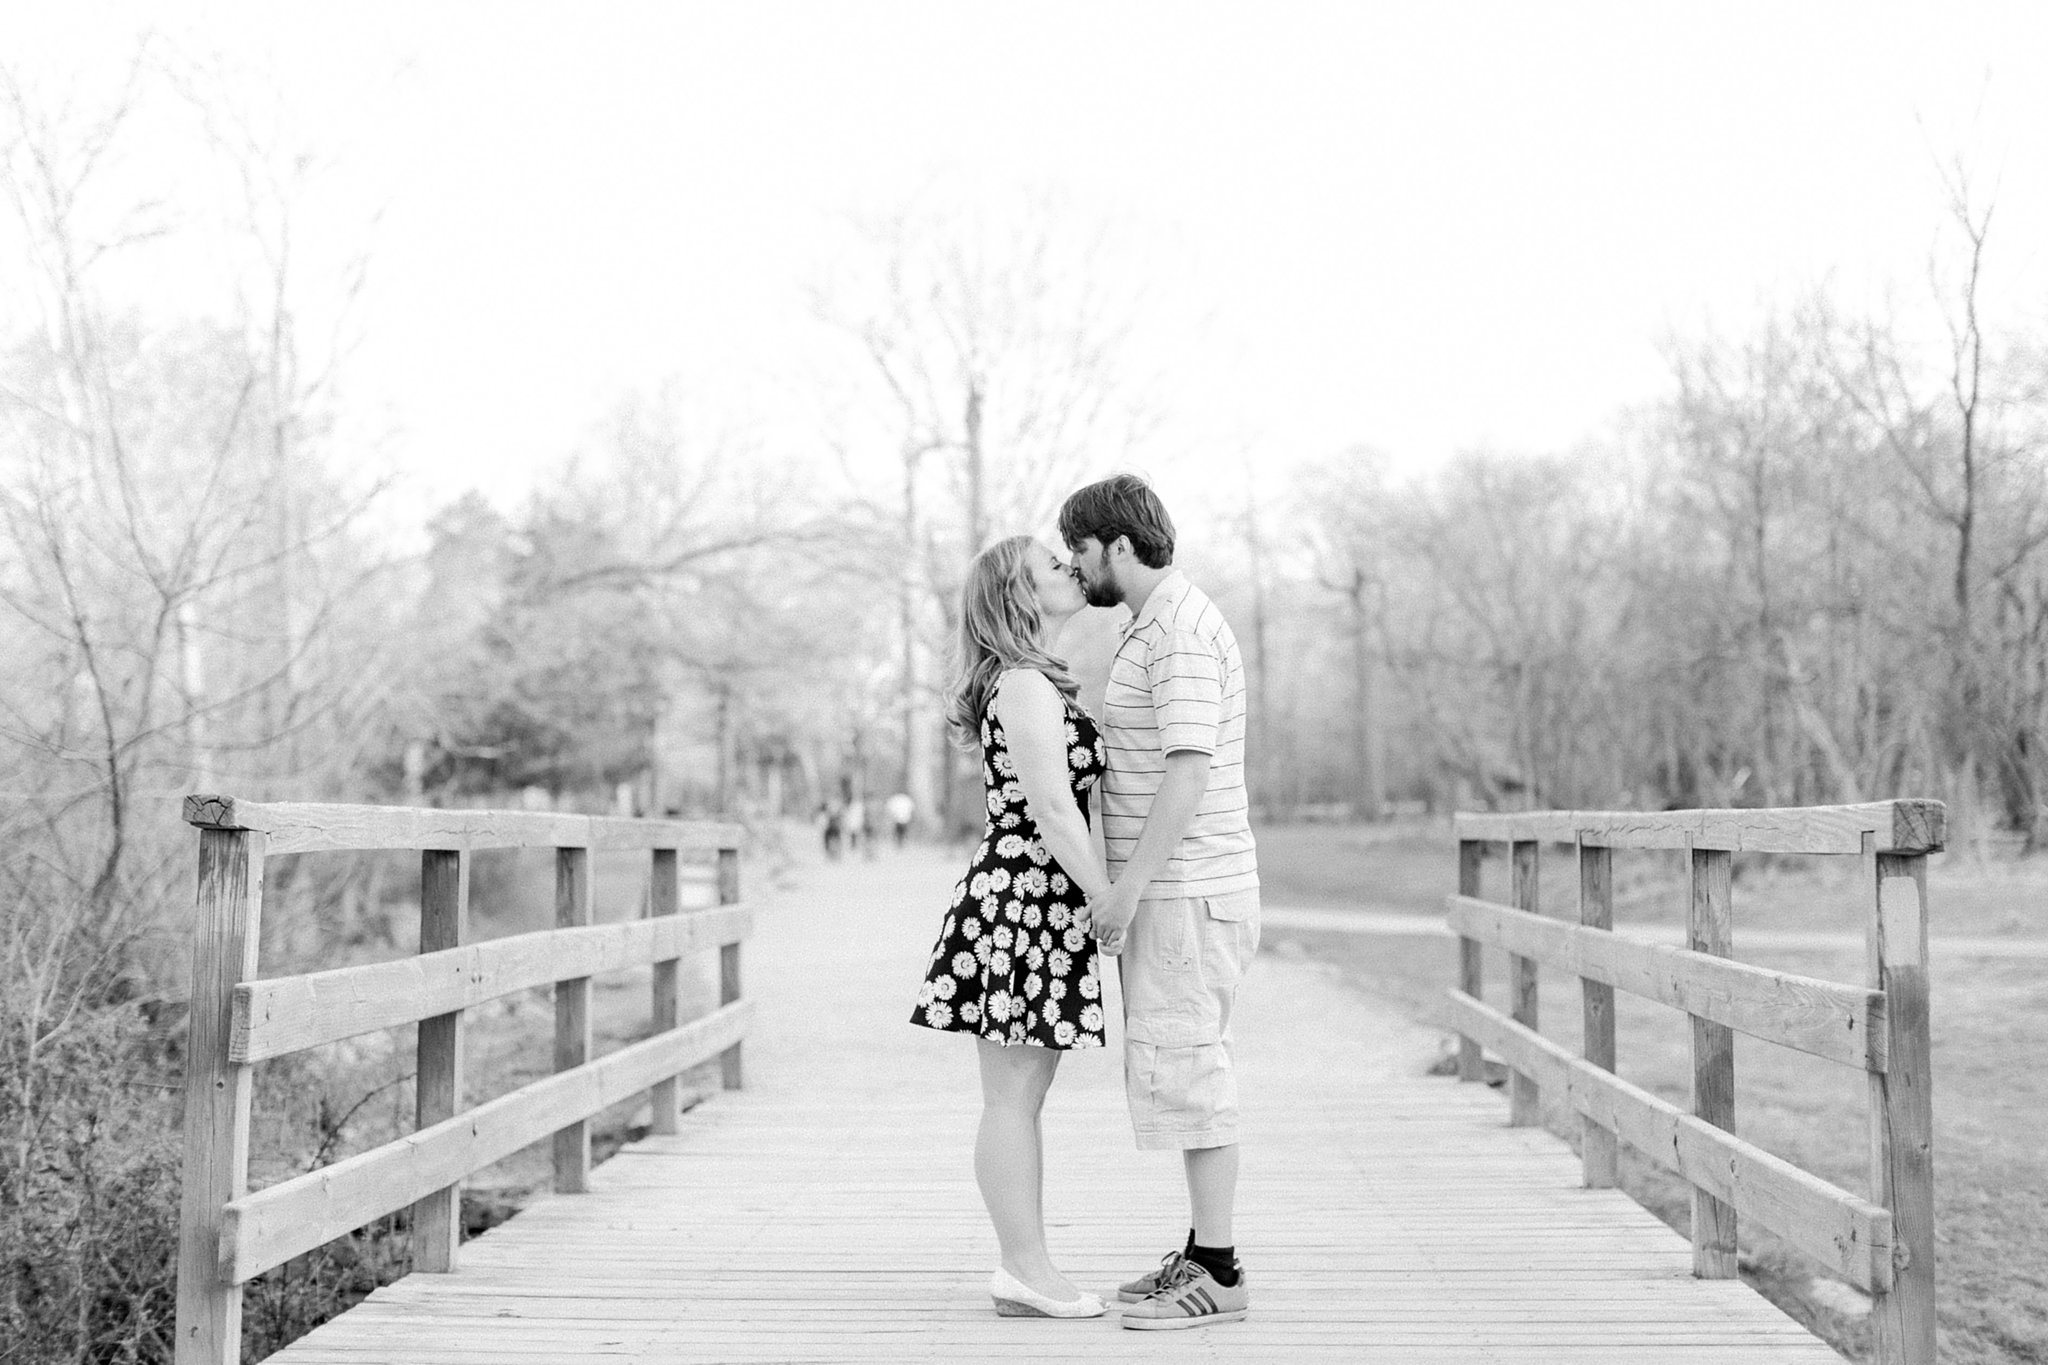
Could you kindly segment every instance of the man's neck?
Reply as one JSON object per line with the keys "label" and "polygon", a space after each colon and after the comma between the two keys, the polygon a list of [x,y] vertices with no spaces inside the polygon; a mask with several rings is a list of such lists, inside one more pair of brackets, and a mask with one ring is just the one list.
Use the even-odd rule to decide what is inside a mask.
{"label": "man's neck", "polygon": [[1145,604],[1161,582],[1175,572],[1171,564],[1158,569],[1136,564],[1126,574],[1126,589],[1125,600],[1134,617],[1141,613]]}

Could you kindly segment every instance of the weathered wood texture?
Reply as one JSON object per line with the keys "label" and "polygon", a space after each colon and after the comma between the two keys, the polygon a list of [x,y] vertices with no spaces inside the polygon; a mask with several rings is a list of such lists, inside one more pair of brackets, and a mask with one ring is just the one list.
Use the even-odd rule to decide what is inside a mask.
{"label": "weathered wood texture", "polygon": [[[1694,953],[1722,959],[1732,954],[1732,854],[1724,850],[1695,850],[1690,857],[1690,905],[1688,917],[1688,949]],[[1734,1044],[1731,1029],[1700,1013],[1690,1014],[1693,1115],[1732,1134],[1735,1130]],[[1695,1185],[1691,1197],[1691,1221],[1695,1273],[1705,1278],[1737,1277],[1737,1217],[1735,1207]]]}
{"label": "weathered wood texture", "polygon": [[1863,850],[1865,834],[1872,835],[1878,852],[1922,853],[1941,850],[1945,839],[1945,806],[1936,801],[1898,800],[1854,805],[1768,809],[1716,809],[1656,812],[1560,811],[1458,814],[1455,819],[1457,838],[1503,842],[1530,840],[1593,846],[1822,854],[1857,854]]}
{"label": "weathered wood texture", "polygon": [[1892,1210],[1896,1231],[1894,1284],[1873,1305],[1873,1322],[1879,1359],[1887,1363],[1933,1361],[1936,1347],[1936,1247],[1933,1199],[1931,1048],[1927,962],[1926,857],[1871,852],[1866,855],[1865,875],[1873,902],[1869,938],[1869,967],[1872,983],[1886,994],[1891,1064],[1883,1074],[1871,1076],[1871,1186],[1876,1197]]}
{"label": "weathered wood texture", "polygon": [[553,985],[556,981],[673,959],[741,940],[751,931],[751,912],[737,905],[648,919],[534,932],[405,959],[243,983],[234,991],[231,1054],[238,1060],[261,1060],[475,1006],[511,992]]}
{"label": "weathered wood texture", "polygon": [[1614,1132],[1634,1149],[1762,1224],[1860,1288],[1874,1289],[1890,1282],[1892,1220],[1886,1210],[1798,1168],[1589,1063],[1488,1006],[1454,990],[1444,1003],[1448,1022],[1502,1057],[1510,1067],[1535,1074],[1544,1086],[1554,1086],[1570,1107]]}
{"label": "weathered wood texture", "polygon": [[[1832,1352],[1742,1284],[1693,1280],[1685,1243],[1619,1191],[1580,1189],[1577,1160],[1548,1133],[1508,1128],[1492,1091],[1426,1076],[1436,1036],[1310,965],[1267,954],[1252,964],[1235,1021],[1246,1151],[1236,1230],[1252,1286],[1252,1315],[1240,1324],[1169,1334],[1121,1331],[1114,1318],[1067,1323],[995,1317],[985,1287],[997,1254],[971,1165],[979,1098],[973,1043],[904,1023],[957,866],[916,853],[833,865],[831,882],[766,906],[748,949],[749,991],[763,1012],[748,1041],[748,1089],[714,1097],[682,1117],[679,1134],[637,1142],[593,1173],[591,1194],[546,1200],[467,1245],[455,1276],[410,1276],[282,1352],[275,1365],[518,1365],[701,1361],[1121,1361],[1494,1362],[1499,1365],[1841,1365]],[[1084,1287],[1102,1292],[1150,1267],[1186,1234],[1180,1160],[1133,1149],[1115,1050],[1066,1056],[1048,1099],[1045,1209],[1053,1258]],[[1105,1012],[1119,1015],[1112,972]]]}
{"label": "weathered wood texture", "polygon": [[[589,1061],[592,1044],[592,1020],[590,1010],[590,978],[585,976],[558,980],[554,987],[555,1025],[554,1068],[557,1073],[572,1072]],[[555,906],[557,928],[575,929],[590,925],[592,918],[589,849],[566,847],[558,850]],[[553,1136],[554,1189],[561,1194],[586,1190],[590,1159],[590,1138],[587,1119],[577,1118],[559,1127]]]}
{"label": "weathered wood texture", "polygon": [[547,1077],[408,1136],[235,1200],[226,1206],[217,1250],[221,1277],[236,1284],[428,1195],[497,1160],[650,1088],[654,1081],[711,1059],[746,1032],[754,1006],[742,1000],[681,1027],[620,1049],[575,1070]]}
{"label": "weathered wood texture", "polygon": [[[1587,1064],[1612,1072],[1616,1063],[1616,1028],[1613,981],[1581,972],[1583,1054]],[[1581,845],[1578,849],[1580,936],[1603,935],[1611,939],[1613,916],[1612,850]],[[1583,1178],[1588,1188],[1612,1188],[1617,1182],[1618,1149],[1616,1136],[1589,1117],[1581,1116],[1581,1150]],[[1479,999],[1479,992],[1467,990],[1467,994]]]}
{"label": "weathered wood texture", "polygon": [[[672,922],[680,907],[679,859],[676,851],[656,849],[651,856],[648,909],[651,924]],[[656,957],[651,974],[651,1023],[656,1033],[675,1027],[680,1021],[680,983],[679,962],[673,957]],[[677,1078],[671,1077],[657,1081],[650,1093],[650,1128],[656,1134],[675,1133],[680,1100]]]}
{"label": "weathered wood texture", "polygon": [[672,848],[701,852],[741,846],[744,830],[730,823],[652,820],[527,811],[490,811],[312,803],[257,803],[222,795],[195,795],[184,798],[184,819],[197,827],[262,831],[268,835],[268,852],[273,855],[328,850],[411,849],[467,850],[527,847],[569,847],[614,849]]}
{"label": "weathered wood texture", "polygon": [[246,1188],[251,1091],[250,1069],[227,1058],[233,987],[257,970],[265,836],[254,832],[207,830],[200,837],[195,935],[185,1077],[184,1169],[179,1236],[175,1357],[178,1365],[235,1365],[240,1360],[242,1295],[238,1282],[217,1274],[224,1206]]}
{"label": "weathered wood texture", "polygon": [[[1483,963],[1481,942],[1469,936],[1462,936],[1459,941],[1459,976],[1461,989],[1476,999],[1483,996]],[[1482,866],[1485,844],[1475,841],[1461,841],[1459,845],[1459,894],[1475,900],[1482,894]],[[1458,1068],[1459,1080],[1475,1083],[1484,1079],[1483,1054],[1477,1041],[1461,1037],[1459,1041]]]}
{"label": "weathered wood texture", "polygon": [[[1512,1018],[1530,1029],[1539,1029],[1539,964],[1531,957],[1510,952],[1509,979]],[[1521,841],[1511,844],[1512,904],[1533,919],[1539,914],[1539,867],[1540,845],[1533,841]],[[1543,1117],[1538,1081],[1532,1073],[1516,1071],[1509,1076],[1510,1122],[1516,1125],[1540,1125]]]}
{"label": "weathered wood texture", "polygon": [[1765,1040],[1863,1069],[1882,1070],[1886,1063],[1885,997],[1875,990],[1760,967],[1675,947],[1541,918],[1487,902],[1451,896],[1447,901],[1447,923],[1460,935],[1662,1003]]}
{"label": "weathered wood texture", "polygon": [[[716,868],[718,900],[720,904],[734,904],[740,900],[740,863],[737,849],[727,848],[718,850]],[[737,942],[729,942],[720,947],[720,1000],[723,1005],[741,997],[741,945]],[[727,1090],[737,1090],[744,1084],[741,1044],[736,1041],[720,1058],[722,1087]]]}
{"label": "weathered wood texture", "polygon": [[[462,1013],[458,1010],[420,1020],[416,1049],[416,1127],[423,1130],[450,1118],[461,1108],[463,1078]],[[469,855],[458,851],[423,851],[419,949],[423,952],[458,948],[466,937]],[[452,1271],[460,1238],[460,1180],[426,1196],[413,1206],[411,1232],[414,1269],[425,1272]]]}

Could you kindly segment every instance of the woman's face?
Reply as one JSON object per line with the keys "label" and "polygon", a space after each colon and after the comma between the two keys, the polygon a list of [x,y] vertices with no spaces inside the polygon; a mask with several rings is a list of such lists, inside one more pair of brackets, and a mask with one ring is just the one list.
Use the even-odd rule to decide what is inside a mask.
{"label": "woman's face", "polygon": [[1034,543],[1029,552],[1029,561],[1033,584],[1040,610],[1046,616],[1056,618],[1071,616],[1086,605],[1085,596],[1072,567],[1041,544]]}

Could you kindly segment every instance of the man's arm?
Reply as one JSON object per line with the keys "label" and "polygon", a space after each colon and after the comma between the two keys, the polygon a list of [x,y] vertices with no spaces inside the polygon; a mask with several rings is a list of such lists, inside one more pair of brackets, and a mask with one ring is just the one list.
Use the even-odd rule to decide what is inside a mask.
{"label": "man's arm", "polygon": [[1111,955],[1121,951],[1121,937],[1133,918],[1144,890],[1166,867],[1198,811],[1207,786],[1213,755],[1200,750],[1184,749],[1165,754],[1162,781],[1132,853],[1106,896],[1090,902],[1095,934]]}

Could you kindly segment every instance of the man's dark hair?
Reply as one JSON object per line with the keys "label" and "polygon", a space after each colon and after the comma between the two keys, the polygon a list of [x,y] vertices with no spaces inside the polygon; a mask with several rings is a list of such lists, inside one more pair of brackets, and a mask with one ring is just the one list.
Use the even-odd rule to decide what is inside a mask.
{"label": "man's dark hair", "polygon": [[1147,483],[1136,475],[1120,474],[1086,486],[1069,496],[1059,514],[1059,529],[1063,540],[1071,550],[1091,536],[1106,546],[1120,536],[1128,536],[1137,560],[1148,568],[1162,568],[1172,564],[1176,530],[1161,500]]}

